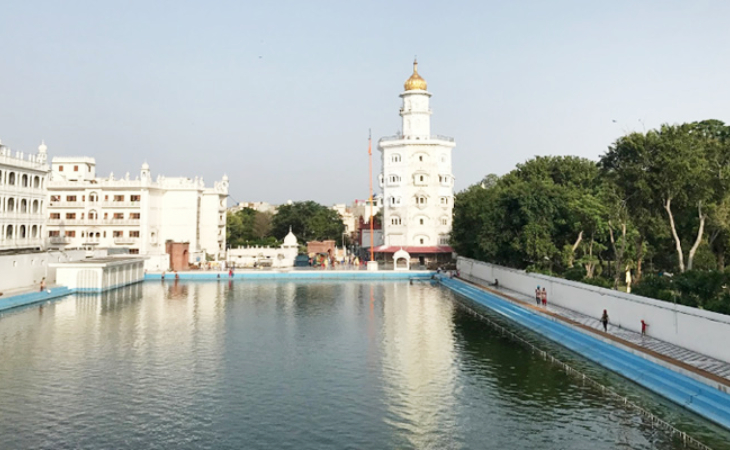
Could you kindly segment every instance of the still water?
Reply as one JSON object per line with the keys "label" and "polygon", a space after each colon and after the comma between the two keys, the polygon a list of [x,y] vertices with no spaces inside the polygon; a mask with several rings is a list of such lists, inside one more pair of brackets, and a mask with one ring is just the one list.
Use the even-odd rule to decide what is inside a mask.
{"label": "still water", "polygon": [[501,337],[459,305],[451,292],[429,283],[385,282],[222,282],[166,283],[149,282],[98,296],[71,296],[58,301],[9,312],[0,317],[0,449],[46,448],[51,449],[199,449],[500,449],[523,448],[556,449],[679,449],[682,445],[650,427],[646,420],[580,383],[520,345]]}

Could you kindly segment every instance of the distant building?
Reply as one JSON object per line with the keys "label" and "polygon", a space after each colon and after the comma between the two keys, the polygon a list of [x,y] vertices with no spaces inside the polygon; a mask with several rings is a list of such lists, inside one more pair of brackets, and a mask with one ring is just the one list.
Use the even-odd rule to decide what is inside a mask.
{"label": "distant building", "polygon": [[417,72],[417,62],[414,62],[413,73],[405,83],[400,112],[402,119],[402,134],[381,138],[378,143],[382,158],[382,172],[379,179],[383,194],[384,244],[374,251],[390,260],[394,253],[402,248],[421,264],[450,259],[453,251],[448,245],[452,222],[454,178],[451,165],[452,150],[455,146],[454,138],[431,135],[430,124],[431,110],[429,106],[430,93],[426,90],[428,84]]}
{"label": "distant building", "polygon": [[10,148],[0,144],[0,252],[13,252],[31,250],[42,250],[45,246],[46,188],[49,171],[49,167],[47,163],[47,146],[43,143],[39,146],[38,153],[25,155],[20,152],[13,153]]}
{"label": "distant building", "polygon": [[259,212],[275,214],[277,209],[277,205],[272,205],[266,202],[239,202],[238,204],[227,209],[229,212],[234,213],[239,211],[245,208],[249,208]]}
{"label": "distant building", "polygon": [[105,178],[97,177],[95,159],[88,157],[57,157],[52,160],[51,179],[48,183],[48,232],[51,247],[60,249],[77,248],[91,249],[98,248],[127,248],[129,253],[150,256],[145,266],[150,270],[167,270],[169,262],[165,249],[165,242],[188,243],[188,262],[204,261],[206,256],[218,259],[225,255],[226,221],[225,216],[229,182],[227,176],[207,189],[201,178],[167,177],[159,176],[153,180],[148,163],[142,165],[139,175],[133,179],[127,174],[122,178],[115,178],[113,174]]}

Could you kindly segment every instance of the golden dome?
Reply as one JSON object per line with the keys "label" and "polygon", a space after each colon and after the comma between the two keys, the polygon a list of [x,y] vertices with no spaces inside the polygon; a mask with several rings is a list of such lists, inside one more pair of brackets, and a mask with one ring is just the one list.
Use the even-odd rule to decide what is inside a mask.
{"label": "golden dome", "polygon": [[425,80],[418,74],[417,69],[418,62],[414,59],[413,69],[413,73],[409,79],[405,81],[404,87],[406,91],[413,90],[427,90],[427,84]]}

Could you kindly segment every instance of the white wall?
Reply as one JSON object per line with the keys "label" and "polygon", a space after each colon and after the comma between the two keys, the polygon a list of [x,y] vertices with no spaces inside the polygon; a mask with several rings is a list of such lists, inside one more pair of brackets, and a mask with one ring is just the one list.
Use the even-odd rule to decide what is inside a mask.
{"label": "white wall", "polygon": [[75,250],[73,251],[61,252],[55,251],[30,253],[7,255],[0,255],[0,292],[17,289],[39,287],[41,279],[45,276],[47,284],[51,284],[56,282],[56,272],[55,268],[49,268],[47,264],[68,261],[77,261],[85,258],[86,252],[82,250]]}
{"label": "white wall", "polygon": [[465,258],[459,256],[457,266],[462,275],[469,275],[491,283],[498,279],[499,285],[534,298],[535,286],[545,287],[548,293],[548,303],[564,307],[599,319],[604,309],[608,311],[611,324],[640,333],[641,319],[645,320],[649,325],[647,333],[651,336],[730,363],[730,346],[724,344],[730,341],[730,316],[658,300],[543,275],[503,267]]}

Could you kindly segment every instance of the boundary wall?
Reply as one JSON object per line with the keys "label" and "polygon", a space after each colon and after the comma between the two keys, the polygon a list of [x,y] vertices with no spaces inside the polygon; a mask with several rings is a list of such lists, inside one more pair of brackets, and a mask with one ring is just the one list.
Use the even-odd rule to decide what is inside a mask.
{"label": "boundary wall", "polygon": [[46,285],[55,284],[56,274],[56,268],[49,267],[49,263],[83,260],[86,256],[86,250],[70,250],[68,251],[50,251],[0,255],[0,292],[29,287],[38,287],[42,278],[46,278]]}
{"label": "boundary wall", "polygon": [[[370,271],[362,270],[356,271],[334,270],[295,270],[291,271],[242,271],[234,272],[233,277],[229,277],[228,272],[207,271],[177,272],[178,280],[238,280],[242,279],[257,280],[398,280],[421,279],[431,279],[435,272],[431,271]],[[163,280],[161,273],[146,273],[144,280]],[[168,271],[164,276],[164,281],[174,281],[176,274]]]}
{"label": "boundary wall", "polygon": [[33,292],[11,296],[7,298],[0,298],[0,311],[6,310],[35,303],[42,302],[61,297],[71,294],[74,291],[66,287],[55,287],[45,291]]}
{"label": "boundary wall", "polygon": [[724,344],[730,341],[730,316],[649,298],[539,274],[522,271],[466,258],[458,257],[457,267],[461,275],[470,276],[491,284],[498,278],[500,286],[533,298],[537,286],[546,288],[548,295],[548,302],[599,319],[604,309],[608,311],[611,324],[633,331],[640,332],[642,319],[648,323],[647,333],[653,337],[726,362],[730,362],[730,346]]}
{"label": "boundary wall", "polygon": [[606,340],[588,334],[540,313],[521,306],[459,280],[439,276],[440,282],[448,288],[472,301],[573,351],[591,360],[724,427],[730,430],[730,394],[707,385],[699,381],[648,360],[616,346]]}

